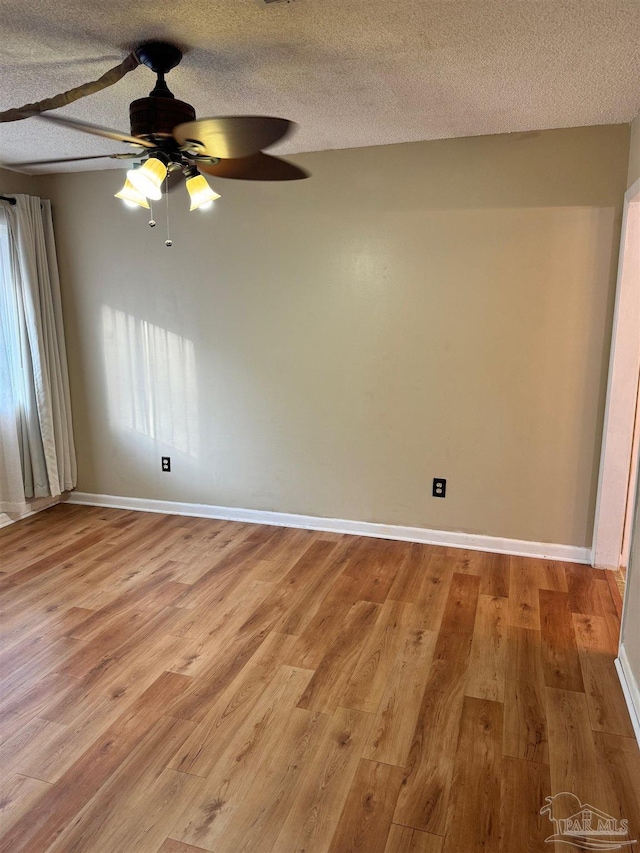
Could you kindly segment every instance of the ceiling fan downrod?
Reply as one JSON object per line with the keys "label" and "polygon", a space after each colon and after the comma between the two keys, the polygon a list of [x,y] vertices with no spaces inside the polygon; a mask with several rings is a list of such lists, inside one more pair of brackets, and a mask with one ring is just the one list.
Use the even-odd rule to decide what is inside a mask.
{"label": "ceiling fan downrod", "polygon": [[165,81],[165,75],[181,61],[183,55],[181,50],[174,45],[159,41],[149,41],[139,46],[135,52],[141,63],[151,69],[157,76],[156,85],[148,97],[138,99],[132,102],[129,110],[132,135],[141,137],[157,142],[161,147],[164,140],[168,142],[172,139],[173,128],[179,124],[195,120],[195,110],[190,104],[176,99],[169,89]]}

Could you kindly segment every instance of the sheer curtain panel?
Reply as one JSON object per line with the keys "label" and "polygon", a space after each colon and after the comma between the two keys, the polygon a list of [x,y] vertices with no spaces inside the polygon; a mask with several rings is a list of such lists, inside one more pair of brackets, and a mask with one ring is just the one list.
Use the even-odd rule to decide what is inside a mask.
{"label": "sheer curtain panel", "polygon": [[60,292],[50,202],[26,195],[15,195],[15,206],[0,202],[0,512],[22,512],[28,499],[57,495],[76,486],[76,464],[71,416],[69,385],[60,296]]}

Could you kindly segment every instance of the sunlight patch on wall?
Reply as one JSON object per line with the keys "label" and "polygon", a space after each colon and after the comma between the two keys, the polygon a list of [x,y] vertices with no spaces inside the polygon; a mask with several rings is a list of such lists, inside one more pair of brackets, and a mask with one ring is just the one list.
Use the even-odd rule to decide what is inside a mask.
{"label": "sunlight patch on wall", "polygon": [[102,328],[110,422],[114,427],[134,430],[162,443],[193,456],[198,456],[198,412],[194,345],[192,341],[104,304],[102,308]]}

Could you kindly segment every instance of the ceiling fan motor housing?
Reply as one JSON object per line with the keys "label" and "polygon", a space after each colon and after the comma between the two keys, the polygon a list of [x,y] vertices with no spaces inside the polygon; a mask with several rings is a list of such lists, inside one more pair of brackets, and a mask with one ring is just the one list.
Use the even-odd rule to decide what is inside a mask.
{"label": "ceiling fan motor housing", "polygon": [[132,135],[146,138],[165,137],[172,137],[173,128],[179,124],[195,120],[195,110],[191,105],[171,97],[167,98],[154,96],[134,100],[130,105],[130,122]]}

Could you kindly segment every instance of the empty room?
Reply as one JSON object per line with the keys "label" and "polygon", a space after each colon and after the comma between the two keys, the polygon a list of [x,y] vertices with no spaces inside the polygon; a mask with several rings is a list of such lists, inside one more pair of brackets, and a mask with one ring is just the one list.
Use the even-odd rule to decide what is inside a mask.
{"label": "empty room", "polygon": [[220,0],[149,4],[3,0],[0,37],[0,853],[533,853],[640,848],[640,0]]}

